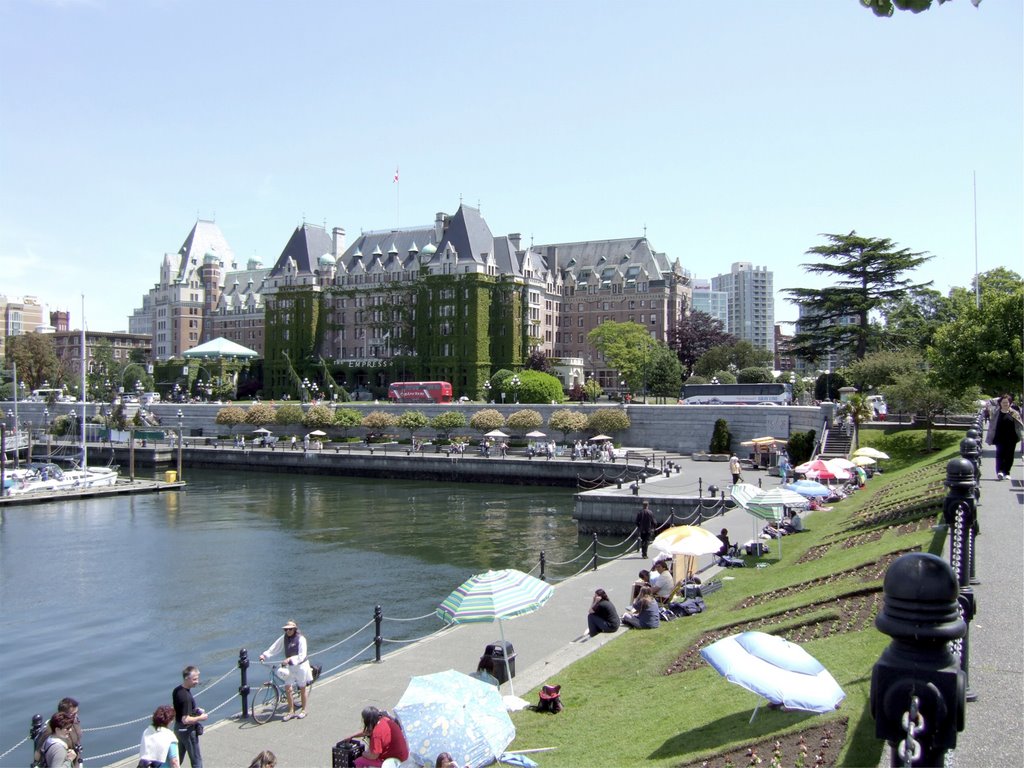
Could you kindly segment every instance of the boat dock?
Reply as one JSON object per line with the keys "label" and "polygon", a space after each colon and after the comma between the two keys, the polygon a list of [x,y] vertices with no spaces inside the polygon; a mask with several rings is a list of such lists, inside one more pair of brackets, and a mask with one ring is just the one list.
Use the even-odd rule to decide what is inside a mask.
{"label": "boat dock", "polygon": [[167,482],[156,480],[122,480],[117,481],[113,486],[73,489],[57,491],[45,491],[25,493],[14,496],[0,497],[0,509],[33,504],[41,504],[59,501],[86,499],[101,497],[145,493],[154,493],[179,490],[187,486],[184,481]]}

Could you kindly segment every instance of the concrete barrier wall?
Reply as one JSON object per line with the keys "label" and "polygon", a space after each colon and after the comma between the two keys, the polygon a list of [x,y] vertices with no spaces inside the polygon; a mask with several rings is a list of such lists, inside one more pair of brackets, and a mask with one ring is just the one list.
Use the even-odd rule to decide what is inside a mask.
{"label": "concrete barrier wall", "polygon": [[[733,438],[733,448],[738,450],[740,442],[762,436],[786,438],[793,433],[813,430],[820,432],[824,416],[824,407],[796,406],[695,406],[631,404],[625,408],[632,427],[614,438],[618,444],[686,454],[708,450],[715,421],[720,418],[726,419]],[[563,404],[559,405],[458,403],[446,405],[395,406],[385,403],[352,403],[343,405],[365,413],[381,410],[399,414],[412,407],[431,418],[452,409],[461,410],[468,420],[474,413],[485,408],[493,408],[507,417],[518,410],[528,409],[538,411],[546,422],[554,410],[567,409],[589,414],[598,409],[624,407],[618,404]],[[202,436],[245,434],[251,437],[251,428],[244,425],[230,429],[216,424],[215,418],[224,405],[182,405],[163,403],[150,407],[166,428],[178,426],[177,412],[180,408],[184,416],[182,424],[186,437],[202,429]],[[44,403],[23,403],[19,404],[19,422],[40,428],[44,421]],[[300,437],[308,431],[300,425],[290,426],[270,425],[275,435],[286,439],[293,434]],[[80,413],[81,405],[59,404],[48,408],[50,419],[74,411]],[[87,419],[102,414],[106,405],[89,403],[86,407]],[[454,433],[478,437],[478,433],[467,427]],[[416,433],[419,438],[430,437],[431,430],[425,429]],[[8,402],[1,405],[4,417],[14,404]],[[347,434],[362,435],[364,431],[358,427]],[[561,433],[551,433],[552,438],[562,443]],[[407,430],[397,430],[403,439],[408,437]]]}

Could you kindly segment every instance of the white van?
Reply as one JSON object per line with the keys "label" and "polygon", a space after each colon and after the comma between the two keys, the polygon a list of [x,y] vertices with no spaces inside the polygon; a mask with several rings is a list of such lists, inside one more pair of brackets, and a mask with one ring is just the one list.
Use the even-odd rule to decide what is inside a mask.
{"label": "white van", "polygon": [[143,392],[140,397],[140,404],[146,406],[161,402],[161,395],[157,392]]}

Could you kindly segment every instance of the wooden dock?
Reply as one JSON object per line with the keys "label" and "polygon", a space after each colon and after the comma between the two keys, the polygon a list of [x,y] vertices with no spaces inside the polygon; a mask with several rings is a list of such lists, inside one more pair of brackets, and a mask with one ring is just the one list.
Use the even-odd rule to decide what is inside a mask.
{"label": "wooden dock", "polygon": [[184,481],[168,482],[156,480],[134,480],[120,479],[113,486],[90,488],[83,488],[60,491],[33,492],[11,496],[0,497],[0,509],[32,504],[40,504],[71,500],[87,499],[100,497],[181,490],[188,484]]}

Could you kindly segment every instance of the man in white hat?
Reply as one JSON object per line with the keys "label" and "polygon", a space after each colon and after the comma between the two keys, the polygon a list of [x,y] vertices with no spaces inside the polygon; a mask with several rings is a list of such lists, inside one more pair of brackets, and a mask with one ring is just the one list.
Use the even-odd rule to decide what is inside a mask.
{"label": "man in white hat", "polygon": [[[306,639],[300,632],[294,620],[289,620],[281,627],[284,632],[259,658],[261,662],[282,652],[285,658],[281,668],[288,706],[288,711],[283,719],[287,721],[294,718],[303,719],[306,715],[308,696],[308,686],[312,681],[312,671],[308,660]],[[299,688],[301,701],[301,708],[299,712],[295,712],[292,690],[293,685]]]}

